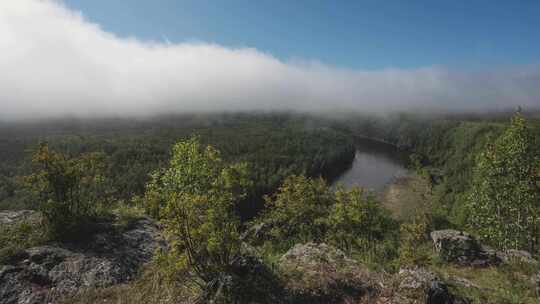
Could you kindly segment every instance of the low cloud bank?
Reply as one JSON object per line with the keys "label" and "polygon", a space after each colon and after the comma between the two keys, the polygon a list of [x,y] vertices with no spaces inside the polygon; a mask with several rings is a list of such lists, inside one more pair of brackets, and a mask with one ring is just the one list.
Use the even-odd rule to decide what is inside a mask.
{"label": "low cloud bank", "polygon": [[285,62],[255,49],[246,48],[234,49],[214,44],[198,43],[171,44],[122,38],[105,31],[76,12],[55,1],[23,0],[2,0],[0,6],[0,119],[9,120],[56,117],[61,115],[88,116],[125,115],[149,115],[176,112],[217,111],[282,110],[314,111],[351,110],[382,112],[390,110],[422,109],[442,111],[464,111],[495,110],[519,106],[540,107],[540,66],[525,66],[498,68],[480,72],[466,72],[454,71],[441,67],[428,67],[408,70],[398,69],[386,69],[378,71],[363,71],[342,69],[315,63],[301,63]]}

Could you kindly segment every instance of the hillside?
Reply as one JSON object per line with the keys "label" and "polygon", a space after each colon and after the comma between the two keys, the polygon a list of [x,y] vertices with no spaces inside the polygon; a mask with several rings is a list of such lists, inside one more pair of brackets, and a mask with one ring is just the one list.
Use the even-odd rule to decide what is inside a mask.
{"label": "hillside", "polygon": [[[172,117],[146,121],[59,121],[52,123],[10,125],[2,128],[2,177],[0,185],[0,205],[5,211],[0,214],[0,303],[229,303],[537,303],[540,267],[534,241],[509,246],[479,232],[486,227],[472,225],[471,194],[481,186],[483,163],[489,163],[489,150],[503,158],[507,145],[522,139],[533,169],[537,167],[540,123],[533,118],[508,120],[427,119],[410,115],[390,119],[374,118],[335,119],[289,114],[233,114],[229,115]],[[354,136],[369,137],[396,145],[410,155],[411,180],[394,182],[390,198],[358,188],[329,187],[328,182],[348,167],[354,154]],[[517,153],[505,162],[522,157]],[[509,171],[492,182],[514,173]],[[533,230],[527,240],[537,237]]]}

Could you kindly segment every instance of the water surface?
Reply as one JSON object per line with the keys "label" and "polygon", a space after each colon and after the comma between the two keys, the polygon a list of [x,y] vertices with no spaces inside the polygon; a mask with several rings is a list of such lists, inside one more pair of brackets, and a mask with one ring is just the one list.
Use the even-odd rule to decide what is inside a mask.
{"label": "water surface", "polygon": [[391,145],[384,143],[368,139],[358,139],[356,142],[356,153],[351,167],[345,171],[342,175],[337,178],[335,184],[339,182],[347,188],[354,186],[359,186],[376,191],[381,191],[385,186],[396,178],[408,174],[405,165],[406,154]]}

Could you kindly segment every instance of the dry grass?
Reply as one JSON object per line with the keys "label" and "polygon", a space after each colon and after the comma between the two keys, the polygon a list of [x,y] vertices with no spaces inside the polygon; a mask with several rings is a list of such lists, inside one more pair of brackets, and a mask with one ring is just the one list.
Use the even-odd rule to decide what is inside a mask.
{"label": "dry grass", "polygon": [[409,219],[413,217],[418,209],[426,206],[434,199],[430,189],[429,181],[422,177],[416,174],[411,174],[407,176],[398,178],[386,187],[379,197],[384,207],[391,211],[394,218],[399,219]]}

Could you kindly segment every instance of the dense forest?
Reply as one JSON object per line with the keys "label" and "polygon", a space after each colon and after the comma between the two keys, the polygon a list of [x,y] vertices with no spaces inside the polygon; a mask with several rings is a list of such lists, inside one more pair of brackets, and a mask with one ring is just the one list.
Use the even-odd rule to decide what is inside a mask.
{"label": "dense forest", "polygon": [[[1,129],[0,207],[4,209],[37,209],[44,216],[44,229],[37,232],[25,226],[6,229],[0,239],[0,264],[11,261],[24,248],[54,242],[76,242],[102,228],[95,223],[115,221],[124,230],[137,218],[148,217],[159,222],[167,250],[157,250],[153,260],[133,283],[119,289],[92,290],[65,303],[89,303],[111,297],[119,303],[139,302],[156,303],[344,303],[351,297],[381,297],[386,293],[402,294],[391,287],[407,271],[428,271],[451,283],[463,276],[460,282],[448,285],[453,303],[537,303],[537,296],[529,277],[540,271],[539,265],[513,261],[500,265],[484,260],[480,266],[460,259],[458,266],[451,256],[434,253],[432,241],[435,232],[452,233],[455,228],[461,239],[470,233],[501,255],[525,250],[532,260],[540,254],[540,119],[519,113],[492,116],[426,115],[400,114],[382,116],[344,115],[337,117],[277,113],[170,116],[144,120],[64,120],[3,125]],[[380,203],[376,194],[359,187],[332,186],[332,181],[351,164],[355,153],[355,138],[367,138],[392,144],[409,155],[410,174],[422,182],[424,202],[412,206],[412,217],[397,218]],[[297,248],[316,248],[317,255],[337,248],[332,258],[348,256],[344,265],[336,262],[323,270],[289,266],[286,259]],[[362,279],[365,273],[350,265],[361,262],[378,282],[373,285]],[[468,244],[459,254],[477,251],[486,256],[483,245]],[[423,292],[405,295],[413,299],[424,299]]]}
{"label": "dense forest", "polygon": [[225,114],[221,115],[193,115],[162,117],[144,120],[113,119],[101,120],[61,120],[49,122],[8,125],[0,127],[0,208],[32,208],[34,203],[17,184],[17,177],[31,171],[30,158],[40,142],[48,142],[50,147],[74,156],[88,152],[102,152],[106,155],[108,167],[107,172],[110,182],[110,189],[117,199],[129,200],[133,195],[142,195],[150,173],[168,161],[171,146],[178,141],[197,135],[203,144],[211,144],[220,150],[225,160],[246,162],[249,166],[250,177],[257,183],[241,207],[245,216],[250,217],[262,206],[262,196],[275,190],[285,177],[292,174],[304,174],[310,176],[322,176],[330,180],[350,164],[354,155],[354,141],[347,133],[332,125],[331,121],[300,115],[274,114]]}

